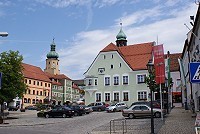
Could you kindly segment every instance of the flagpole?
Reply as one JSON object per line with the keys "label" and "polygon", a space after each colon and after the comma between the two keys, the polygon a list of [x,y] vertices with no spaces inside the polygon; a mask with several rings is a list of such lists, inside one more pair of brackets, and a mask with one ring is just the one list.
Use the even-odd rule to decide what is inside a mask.
{"label": "flagpole", "polygon": [[161,72],[161,65],[164,63],[161,62],[159,63],[158,64],[159,68],[160,72],[159,71],[160,75],[159,79],[160,83],[159,81],[160,85],[160,96],[161,110],[161,120],[163,120],[163,114],[162,110],[163,110],[162,97],[162,91],[161,87],[162,89],[161,82],[161,77],[162,79]]}

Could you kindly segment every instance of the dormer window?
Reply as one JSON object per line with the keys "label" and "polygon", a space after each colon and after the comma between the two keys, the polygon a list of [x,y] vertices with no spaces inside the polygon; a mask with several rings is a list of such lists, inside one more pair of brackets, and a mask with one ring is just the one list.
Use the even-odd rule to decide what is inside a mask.
{"label": "dormer window", "polygon": [[89,79],[88,84],[88,85],[92,85],[92,79]]}

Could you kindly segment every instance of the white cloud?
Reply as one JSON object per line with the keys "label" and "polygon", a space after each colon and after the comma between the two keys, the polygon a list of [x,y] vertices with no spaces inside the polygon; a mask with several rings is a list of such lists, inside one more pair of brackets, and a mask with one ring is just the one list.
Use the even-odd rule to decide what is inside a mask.
{"label": "white cloud", "polygon": [[[191,5],[188,5],[177,11],[179,12],[172,11],[170,19],[168,13],[164,14],[159,6],[152,9],[148,9],[136,12],[123,17],[123,27],[124,31],[127,36],[128,44],[133,44],[147,42],[156,41],[158,35],[158,42],[164,44],[165,53],[167,51],[169,51],[172,53],[182,52],[183,47],[186,36],[188,29],[182,24],[189,22],[189,16],[196,14],[197,6],[194,4]],[[99,52],[101,50],[105,47],[111,42],[115,43],[116,38],[115,37],[119,31],[119,27],[114,27],[110,26],[112,27],[106,29],[89,31],[85,32],[81,32],[77,34],[74,40],[70,45],[71,46],[58,51],[60,58],[60,67],[63,72],[73,79],[77,79],[84,78],[83,74],[88,68]],[[146,23],[137,27],[132,27],[132,24],[138,23],[137,21],[142,13],[144,16],[138,22],[142,22],[148,21],[151,16],[152,23]],[[160,20],[157,20],[157,16],[164,15],[168,16],[168,18]]]}
{"label": "white cloud", "polygon": [[[123,26],[127,27],[132,25],[135,24],[139,24],[143,22],[145,20],[150,19],[148,20],[155,19],[161,15],[160,7],[158,6],[156,7],[155,7],[151,9],[145,9],[134,13],[129,15],[124,16],[121,18],[123,23]],[[116,20],[117,24],[119,24],[119,19]]]}

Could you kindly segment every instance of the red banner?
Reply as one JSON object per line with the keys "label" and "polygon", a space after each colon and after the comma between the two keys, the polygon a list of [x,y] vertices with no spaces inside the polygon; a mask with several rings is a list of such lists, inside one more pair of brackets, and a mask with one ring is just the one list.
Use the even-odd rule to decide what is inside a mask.
{"label": "red banner", "polygon": [[161,45],[158,45],[153,47],[154,63],[155,71],[156,79],[156,83],[158,84],[165,83],[165,68],[164,55],[164,51],[162,43]]}

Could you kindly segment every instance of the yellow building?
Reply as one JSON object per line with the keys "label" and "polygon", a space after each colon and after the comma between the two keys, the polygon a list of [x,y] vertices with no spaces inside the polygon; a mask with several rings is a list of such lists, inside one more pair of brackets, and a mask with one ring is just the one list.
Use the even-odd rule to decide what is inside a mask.
{"label": "yellow building", "polygon": [[24,82],[27,84],[28,88],[26,92],[23,96],[22,102],[23,108],[30,105],[35,105],[37,103],[49,103],[51,95],[51,82],[50,80],[42,70],[40,67],[35,66],[23,63],[22,65],[24,69],[23,72],[24,78],[25,76]]}

